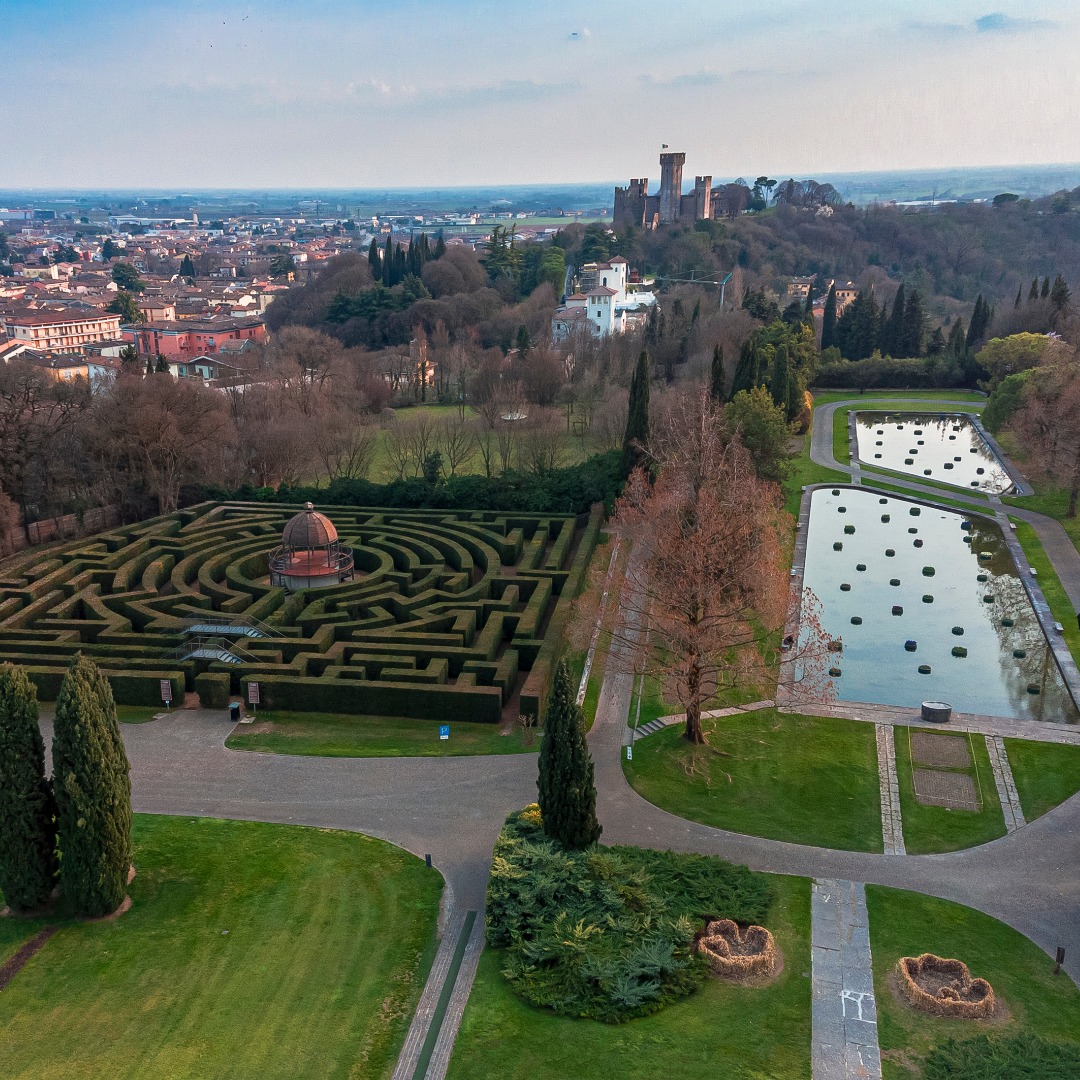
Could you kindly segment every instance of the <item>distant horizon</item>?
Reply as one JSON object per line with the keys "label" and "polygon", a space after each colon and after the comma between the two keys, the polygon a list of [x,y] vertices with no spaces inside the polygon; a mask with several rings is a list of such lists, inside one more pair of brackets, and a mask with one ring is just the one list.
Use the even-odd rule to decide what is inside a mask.
{"label": "distant horizon", "polygon": [[1080,128],[1072,114],[1080,86],[1080,14],[1073,0],[1043,0],[1036,9],[1021,0],[900,0],[854,8],[840,0],[777,0],[763,9],[689,0],[659,12],[651,0],[628,0],[600,9],[551,0],[520,6],[488,0],[313,0],[303,6],[279,0],[138,0],[6,0],[5,63],[0,76],[0,124],[9,150],[5,182],[12,189],[67,190],[64,179],[77,177],[83,190],[111,190],[122,171],[127,189],[261,190],[402,188],[512,186],[566,184],[565,176],[633,177],[654,169],[661,144],[687,152],[687,174],[733,175],[732,162],[770,176],[800,176],[993,167],[1080,163]]}

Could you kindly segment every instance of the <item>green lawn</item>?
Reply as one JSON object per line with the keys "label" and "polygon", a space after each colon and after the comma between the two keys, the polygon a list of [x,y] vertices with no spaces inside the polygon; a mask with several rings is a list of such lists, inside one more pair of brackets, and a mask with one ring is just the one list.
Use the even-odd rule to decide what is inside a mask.
{"label": "green lawn", "polygon": [[116,705],[117,718],[120,723],[133,724],[140,724],[152,721],[156,715],[166,712],[163,702],[160,706],[152,707]]}
{"label": "green lawn", "polygon": [[1029,821],[1045,813],[1080,789],[1080,746],[1045,743],[1014,739],[1004,739],[1005,744],[1025,819]]}
{"label": "green lawn", "polygon": [[872,402],[869,406],[858,406],[876,410],[882,408],[896,408],[895,404],[881,404],[892,402],[900,402],[899,407],[907,407],[914,401],[955,401],[969,403],[976,405],[986,405],[987,395],[968,390],[870,390],[863,393],[848,391],[814,391],[813,396],[815,406],[840,401],[850,401],[855,400]]}
{"label": "green lawn", "polygon": [[[1080,992],[1068,976],[1052,976],[1052,960],[1026,937],[984,914],[948,901],[879,886],[866,887],[884,1080],[909,1080],[920,1074],[905,1067],[905,1062],[916,1065],[928,1050],[950,1036],[961,1040],[985,1032],[1011,1034],[1025,1028],[1053,1040],[1077,1041],[1080,1037]],[[1007,1024],[988,1027],[981,1023],[933,1017],[915,1011],[895,1000],[888,979],[899,958],[925,952],[965,961],[973,976],[986,978],[1005,1003],[1012,1017]]]}
{"label": "green lawn", "polygon": [[916,800],[913,786],[909,734],[922,730],[897,725],[894,730],[896,764],[905,846],[908,854],[923,854],[956,850],[984,843],[1004,835],[1006,831],[1004,819],[993,778],[985,742],[982,736],[974,735],[968,740],[975,766],[968,770],[982,796],[982,810],[974,811],[925,805]]}
{"label": "green lawn", "polygon": [[766,838],[841,849],[880,852],[883,848],[874,725],[841,719],[780,715],[774,708],[715,720],[703,721],[708,745],[694,749],[682,740],[682,727],[675,725],[635,742],[633,761],[622,763],[630,783],[643,797],[674,814],[717,827]]}
{"label": "green lawn", "polygon": [[798,1080],[810,1079],[811,1017],[809,922],[810,888],[807,879],[778,877],[772,879],[777,895],[768,923],[784,956],[784,970],[776,981],[762,988],[743,988],[711,979],[700,992],[657,1013],[614,1026],[590,1020],[569,1019],[528,1005],[513,993],[500,972],[501,952],[485,950],[448,1071],[451,1080],[498,1077],[502,1080],[564,1080],[568,1077],[618,1077],[622,1080],[649,1080],[674,1075],[683,1080],[761,1080],[767,1076]]}
{"label": "green lawn", "polygon": [[[67,923],[3,992],[0,1059],[5,1080],[173,1080],[177,1078],[379,1078],[389,1076],[430,963],[441,885],[439,875],[413,856],[380,841],[350,833],[254,823],[138,815],[134,825],[136,877],[129,890],[134,902],[131,910],[113,923]],[[0,950],[11,951],[10,928]]]}
{"label": "green lawn", "polygon": [[[873,482],[874,478],[895,479],[907,478],[912,482],[934,489],[935,494],[931,496],[908,490],[906,492],[910,497],[928,499],[932,498],[934,502],[948,502],[952,505],[965,509],[971,506],[958,500],[950,501],[947,496],[967,494],[975,501],[984,505],[988,505],[989,497],[985,494],[974,491],[966,492],[962,488],[937,482],[925,477],[918,477],[903,473],[865,467],[862,470],[865,483]],[[944,498],[938,498],[937,492],[941,493]]]}
{"label": "green lawn", "polygon": [[785,498],[785,509],[797,518],[800,507],[803,486],[821,483],[850,483],[850,478],[847,474],[821,466],[811,461],[809,455],[810,435],[808,432],[802,439],[802,448],[790,461],[788,473],[782,485]]}
{"label": "green lawn", "polygon": [[234,728],[225,745],[231,749],[306,756],[344,757],[443,756],[522,753],[538,750],[539,738],[534,735],[533,745],[527,746],[519,728],[507,729],[495,724],[453,722],[449,740],[440,740],[438,721],[387,717],[350,716],[274,711],[259,714],[256,724]]}
{"label": "green lawn", "polygon": [[984,503],[982,507],[941,496],[935,493],[931,497],[894,484],[880,481],[879,477],[895,478],[895,474],[886,474],[863,468],[862,472],[863,486],[870,489],[897,493],[911,499],[929,501],[936,505],[952,507],[960,511],[981,511],[986,512],[988,505],[984,497],[978,500]]}
{"label": "green lawn", "polygon": [[1059,521],[1076,547],[1080,550],[1080,516],[1071,518],[1067,517],[1068,501],[1068,492],[1063,490],[1041,490],[1031,496],[1009,497],[1002,499],[1006,504],[1039,513]]}
{"label": "green lawn", "polygon": [[1042,544],[1033,526],[1019,519],[1009,519],[1016,523],[1015,536],[1023,549],[1028,564],[1036,570],[1039,587],[1047,601],[1055,620],[1062,624],[1064,630],[1063,637],[1075,661],[1080,662],[1080,629],[1077,625],[1076,614],[1072,604],[1062,585],[1055,569],[1046,554]]}

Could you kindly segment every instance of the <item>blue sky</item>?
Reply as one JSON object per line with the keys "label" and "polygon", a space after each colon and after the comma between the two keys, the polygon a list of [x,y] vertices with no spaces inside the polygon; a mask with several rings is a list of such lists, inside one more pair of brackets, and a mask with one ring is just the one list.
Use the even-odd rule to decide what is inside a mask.
{"label": "blue sky", "polygon": [[761,4],[648,0],[572,3],[519,0],[266,0],[250,3],[138,0],[0,0],[0,131],[6,136],[2,186],[379,186],[596,181],[653,173],[661,142],[687,152],[687,174],[759,175],[992,164],[1079,161],[1080,7],[1072,0],[1025,4],[1006,0],[843,0],[774,0]]}

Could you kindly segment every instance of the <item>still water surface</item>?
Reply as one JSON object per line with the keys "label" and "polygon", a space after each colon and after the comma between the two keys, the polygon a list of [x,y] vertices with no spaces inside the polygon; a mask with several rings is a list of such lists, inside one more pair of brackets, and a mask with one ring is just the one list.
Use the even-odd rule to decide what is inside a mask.
{"label": "still water surface", "polygon": [[998,458],[966,415],[957,413],[889,413],[860,411],[854,415],[858,457],[865,464],[958,487],[999,494],[1012,489],[1012,481]]}
{"label": "still water surface", "polygon": [[[821,488],[812,493],[804,581],[821,602],[823,627],[830,636],[842,638],[843,650],[832,657],[841,674],[834,680],[839,699],[909,707],[930,699],[949,701],[956,711],[1057,722],[1077,722],[1078,714],[1033,610],[1000,529],[995,523],[865,490]],[[966,649],[966,656],[953,656],[953,649]]]}

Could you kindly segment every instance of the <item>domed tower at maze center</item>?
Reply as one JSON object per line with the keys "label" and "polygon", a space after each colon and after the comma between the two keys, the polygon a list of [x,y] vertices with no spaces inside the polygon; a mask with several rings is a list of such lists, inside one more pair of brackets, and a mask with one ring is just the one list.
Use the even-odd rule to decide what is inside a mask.
{"label": "domed tower at maze center", "polygon": [[352,579],[354,574],[354,560],[352,550],[339,542],[336,528],[326,516],[314,510],[313,503],[307,502],[303,511],[290,518],[283,531],[281,545],[269,555],[270,584],[290,591],[331,586]]}

